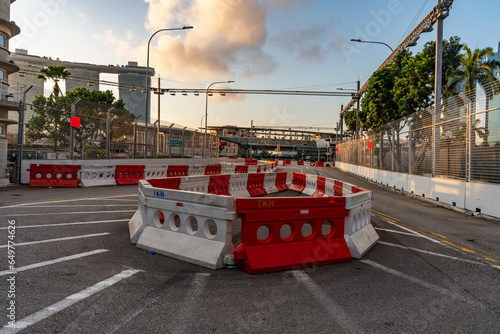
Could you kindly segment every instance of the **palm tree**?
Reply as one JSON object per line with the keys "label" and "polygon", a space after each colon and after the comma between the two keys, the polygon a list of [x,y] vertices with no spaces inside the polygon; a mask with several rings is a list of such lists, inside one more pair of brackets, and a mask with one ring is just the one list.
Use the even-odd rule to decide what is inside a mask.
{"label": "palm tree", "polygon": [[62,92],[58,84],[59,80],[64,79],[65,79],[72,74],[71,73],[67,71],[65,67],[63,66],[48,66],[48,67],[41,69],[38,78],[43,80],[45,81],[49,79],[53,80],[55,84],[53,90],[54,95],[57,97],[59,96],[59,92]]}
{"label": "palm tree", "polygon": [[463,49],[466,53],[462,55],[460,63],[460,75],[465,81],[465,91],[469,91],[475,88],[477,82],[482,86],[490,82],[499,82],[494,73],[494,69],[500,66],[500,62],[496,60],[488,60],[488,56],[493,56],[493,49],[490,47],[482,49],[476,49],[472,51],[466,44],[463,45]]}

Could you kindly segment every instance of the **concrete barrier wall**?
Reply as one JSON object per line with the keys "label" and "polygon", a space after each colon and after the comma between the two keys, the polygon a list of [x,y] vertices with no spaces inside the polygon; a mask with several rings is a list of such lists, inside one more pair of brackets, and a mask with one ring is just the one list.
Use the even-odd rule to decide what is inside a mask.
{"label": "concrete barrier wall", "polygon": [[128,165],[206,165],[214,165],[219,164],[219,158],[191,158],[187,159],[178,158],[176,159],[126,159],[94,160],[22,160],[22,166],[21,183],[26,184],[30,182],[29,168],[31,164],[46,164],[69,165],[92,166],[105,166]]}
{"label": "concrete barrier wall", "polygon": [[340,162],[336,162],[337,168],[360,176],[365,178],[415,195],[432,199],[449,205],[500,218],[500,207],[498,204],[498,199],[500,192],[500,185],[471,182],[441,178],[435,178],[380,170],[359,166],[352,165]]}

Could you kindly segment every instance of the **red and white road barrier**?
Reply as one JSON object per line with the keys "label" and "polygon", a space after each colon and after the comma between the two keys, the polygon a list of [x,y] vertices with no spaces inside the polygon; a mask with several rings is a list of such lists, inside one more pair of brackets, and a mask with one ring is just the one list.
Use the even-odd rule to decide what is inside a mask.
{"label": "red and white road barrier", "polygon": [[81,168],[79,178],[81,183],[83,187],[97,186],[108,185],[117,185],[115,178],[115,166],[85,166]]}
{"label": "red and white road barrier", "polygon": [[[173,177],[160,179],[141,180],[139,188],[139,210],[129,222],[131,242],[138,243],[139,247],[212,268],[219,268],[226,263],[232,263],[232,228],[232,222],[239,218],[242,224],[241,243],[235,254],[238,266],[249,273],[257,273],[348,261],[352,258],[360,258],[380,239],[371,224],[372,192],[340,181],[322,177],[309,177],[305,174],[293,173],[289,190],[311,194],[307,197],[266,198],[261,195],[288,189],[287,173],[244,173]],[[187,227],[180,228],[181,224],[191,224],[191,215],[198,222],[203,219],[203,224],[211,220],[217,225],[216,229],[225,231],[227,239],[218,239],[219,245],[199,240],[210,236],[205,228],[204,235]],[[267,229],[267,236],[260,237],[261,229]],[[212,254],[211,260],[207,260],[206,254]],[[211,210],[211,203],[215,203],[215,209]],[[182,242],[172,240],[179,237]],[[215,218],[215,211],[219,212]]]}

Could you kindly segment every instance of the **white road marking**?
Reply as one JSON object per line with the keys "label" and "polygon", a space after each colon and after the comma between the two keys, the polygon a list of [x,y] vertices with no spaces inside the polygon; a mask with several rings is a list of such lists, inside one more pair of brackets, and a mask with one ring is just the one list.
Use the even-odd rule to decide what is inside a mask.
{"label": "white road marking", "polygon": [[63,200],[53,200],[34,202],[19,204],[0,206],[0,209],[7,208],[18,207],[34,205],[38,204],[51,203],[55,203],[70,202],[75,201],[96,200],[114,200],[114,198],[129,197],[137,197],[137,195],[117,195],[115,196],[97,197],[79,198]]}
{"label": "white road marking", "polygon": [[[115,220],[108,220],[98,221],[80,222],[70,223],[50,224],[32,225],[22,226],[16,225],[16,229],[34,228],[45,227],[54,227],[67,226],[78,225],[97,224],[106,223],[121,222],[128,221],[131,219],[119,219]],[[0,230],[4,230],[9,228],[8,227],[0,227]]]}
{"label": "white road marking", "polygon": [[382,218],[378,217],[379,218],[383,221],[394,226],[398,226],[397,227],[406,231],[410,233],[412,233],[430,241],[447,247],[454,248],[452,247],[447,245],[438,240],[432,238],[420,233],[410,229],[397,224]]}
{"label": "white road marking", "polygon": [[421,237],[421,236],[413,232],[413,233],[404,232],[400,231],[393,230],[381,228],[375,228],[376,230],[385,231],[387,232],[399,234],[413,236],[417,237]]}
{"label": "white road marking", "polygon": [[[53,242],[70,240],[86,238],[102,236],[111,234],[107,232],[105,233],[101,233],[84,235],[68,237],[52,239],[42,240],[38,241],[15,243],[15,247],[20,246],[37,244]],[[7,245],[0,245],[0,248],[6,248],[9,246]]]}
{"label": "white road marking", "polygon": [[135,212],[138,210],[122,210],[118,211],[98,211],[78,212],[60,212],[52,213],[54,212],[48,213],[42,213],[22,214],[10,214],[15,217],[23,216],[27,216],[52,215],[61,215],[82,214],[93,214],[100,213],[98,214],[105,213],[120,213],[131,212]]}
{"label": "white road marking", "polygon": [[142,270],[128,269],[107,279],[97,283],[79,292],[69,296],[64,299],[49,306],[41,310],[16,321],[14,326],[5,325],[0,330],[0,334],[7,333],[16,333],[33,325],[87,298],[119,282],[124,279],[128,278]]}
{"label": "white road marking", "polygon": [[342,328],[344,333],[365,333],[362,329],[357,326],[357,322],[350,318],[347,312],[342,309],[340,305],[330,298],[328,296],[304,271],[299,270],[295,270],[291,272],[293,276],[305,286],[317,301],[327,312],[330,317]]}
{"label": "white road marking", "polygon": [[486,307],[481,303],[460,295],[457,293],[435,285],[412,276],[396,270],[385,266],[376,262],[366,259],[359,262],[362,262],[373,267],[391,274],[395,276],[399,277],[411,282],[422,286],[429,289],[447,296],[453,299],[459,300],[475,306],[478,306],[482,308]]}
{"label": "white road marking", "polygon": [[489,265],[486,263],[478,262],[451,256],[446,255],[438,253],[428,251],[411,247],[404,246],[386,242],[382,241],[380,241],[377,243],[393,247],[397,247],[398,248],[411,250],[422,253],[441,257],[460,261],[474,264],[485,265]]}
{"label": "white road marking", "polygon": [[74,255],[63,257],[56,259],[37,263],[20,267],[16,267],[13,271],[9,270],[0,271],[0,276],[11,275],[24,271],[42,267],[71,260],[93,255],[98,254],[109,251],[110,250],[104,249],[99,249],[97,250],[91,251]]}

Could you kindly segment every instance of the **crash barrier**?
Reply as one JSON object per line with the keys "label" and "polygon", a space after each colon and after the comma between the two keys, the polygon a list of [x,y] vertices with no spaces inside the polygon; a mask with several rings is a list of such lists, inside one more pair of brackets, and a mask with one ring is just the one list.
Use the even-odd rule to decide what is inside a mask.
{"label": "crash barrier", "polygon": [[[189,234],[183,233],[181,244],[172,233],[180,229],[181,221],[190,225],[190,215],[194,216],[197,222],[215,219],[210,214],[210,203],[227,203],[226,224],[241,220],[241,243],[234,255],[238,266],[249,273],[257,273],[348,261],[352,258],[361,258],[380,239],[371,224],[371,213],[372,193],[365,189],[333,179],[293,172],[290,187],[287,183],[288,173],[223,174],[175,177],[139,181],[139,210],[129,222],[131,243],[139,243],[146,228],[149,234],[140,243],[141,248],[167,255],[211,268],[216,268],[232,262],[233,253],[227,251],[230,247],[221,238],[217,247],[198,238],[212,235],[191,230]],[[312,194],[308,197],[292,197],[270,198],[261,196],[276,191],[289,190]],[[228,240],[232,240],[232,230],[220,221],[215,224],[229,234]],[[213,254],[210,261],[203,257],[205,245],[209,254]],[[162,240],[173,243],[164,246]],[[155,230],[160,230],[156,236]]]}
{"label": "crash barrier", "polygon": [[276,167],[274,163],[270,163],[267,165],[255,165],[251,166],[245,165],[155,165],[139,165],[93,166],[68,165],[56,164],[31,164],[29,170],[31,187],[74,187],[81,186],[85,187],[94,186],[117,185],[132,185],[137,184],[140,179],[151,179],[178,176],[212,175],[223,174],[246,173],[252,173],[273,171]]}
{"label": "crash barrier", "polygon": [[30,171],[30,187],[78,187],[79,182],[78,177],[78,173],[80,169],[80,166],[57,165],[47,164],[31,164],[29,171]]}
{"label": "crash barrier", "polygon": [[238,267],[251,274],[293,269],[351,261],[351,256],[344,237],[344,220],[348,213],[345,209],[345,198],[294,198],[276,198],[259,200],[236,198],[236,212],[241,221],[241,243],[235,251],[234,256]]}
{"label": "crash barrier", "polygon": [[[141,180],[138,187],[139,197],[139,205],[138,210],[129,222],[129,230],[132,243],[136,243],[139,248],[213,269],[217,269],[234,263],[232,237],[232,225],[236,217],[234,210],[234,197],[221,196],[157,188],[149,183],[161,182],[157,180]],[[178,176],[171,179],[179,179]]]}
{"label": "crash barrier", "polygon": [[95,186],[108,185],[116,185],[115,174],[115,166],[83,166],[80,170],[80,174],[79,178],[80,182],[83,187]]}

